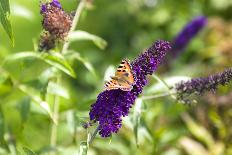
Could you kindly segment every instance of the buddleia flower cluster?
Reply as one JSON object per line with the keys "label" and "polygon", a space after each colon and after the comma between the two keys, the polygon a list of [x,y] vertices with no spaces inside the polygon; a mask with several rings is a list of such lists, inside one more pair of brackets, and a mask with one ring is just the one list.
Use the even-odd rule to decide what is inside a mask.
{"label": "buddleia flower cluster", "polygon": [[176,84],[174,88],[177,94],[177,99],[184,102],[185,103],[191,103],[192,101],[190,100],[192,96],[197,95],[202,95],[204,92],[209,91],[215,92],[218,87],[219,86],[228,84],[232,79],[232,69],[230,68],[231,69],[227,69],[220,73],[208,76],[209,77],[199,78],[194,78],[190,80],[185,82],[183,81],[179,83]]}
{"label": "buddleia flower cluster", "polygon": [[110,90],[106,90],[99,94],[96,103],[92,104],[91,109],[89,114],[90,118],[93,122],[99,122],[99,134],[103,137],[109,137],[113,133],[117,133],[120,128],[121,128],[122,124],[122,118],[128,115],[130,109],[134,103],[139,94],[142,94],[143,88],[147,83],[147,76],[152,74],[157,68],[166,54],[171,48],[170,43],[166,41],[160,40],[155,42],[152,46],[147,49],[141,54],[131,63],[132,69],[137,79],[131,91],[123,91],[120,89]]}
{"label": "buddleia flower cluster", "polygon": [[175,57],[179,55],[182,50],[184,50],[191,40],[206,26],[207,22],[207,18],[203,16],[198,16],[193,19],[193,20],[188,23],[187,24],[175,38],[172,43],[172,49],[171,54]]}
{"label": "buddleia flower cluster", "polygon": [[48,31],[43,31],[41,34],[39,44],[39,51],[49,51],[49,50],[54,48],[55,47],[56,39],[55,37],[51,35]]}
{"label": "buddleia flower cluster", "polygon": [[64,41],[64,40],[67,36],[70,30],[72,23],[73,16],[70,14],[65,12],[62,7],[59,1],[57,0],[53,0],[50,2],[41,4],[41,8],[40,12],[43,17],[42,21],[42,25],[44,30],[41,35],[41,37],[39,47],[40,50],[48,50],[52,48],[54,48],[56,40],[57,41]]}

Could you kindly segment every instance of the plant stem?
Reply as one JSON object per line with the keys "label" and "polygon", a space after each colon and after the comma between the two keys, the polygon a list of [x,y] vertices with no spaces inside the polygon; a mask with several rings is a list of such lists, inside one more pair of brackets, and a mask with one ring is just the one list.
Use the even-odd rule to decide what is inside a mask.
{"label": "plant stem", "polygon": [[[55,95],[53,107],[53,117],[56,123],[53,123],[52,125],[50,141],[51,146],[56,146],[57,138],[57,127],[59,120],[58,122],[59,117],[59,113],[60,99],[58,95]],[[76,11],[75,15],[73,19],[72,26],[70,29],[69,34],[73,31],[74,31],[78,23],[80,16],[80,15],[83,10],[85,6],[85,1],[87,0],[81,0],[76,10]],[[67,40],[64,44],[62,49],[61,54],[64,54],[68,49],[70,44],[69,40]],[[56,83],[59,84],[61,83],[61,75],[59,74],[55,80]],[[52,155],[54,153],[53,151]]]}
{"label": "plant stem", "polygon": [[145,100],[153,99],[162,97],[169,96],[174,94],[176,93],[167,92],[166,93],[162,93],[148,96],[143,96],[142,99]]}
{"label": "plant stem", "polygon": [[[60,99],[58,95],[55,95],[54,97],[53,112],[53,116],[52,116],[54,121],[52,125],[51,133],[51,137],[50,142],[51,146],[56,146],[57,136],[57,129],[59,117],[59,107]],[[56,83],[59,84],[60,84],[61,78],[59,75],[56,79]]]}
{"label": "plant stem", "polygon": [[[157,76],[158,75],[153,74],[152,76],[158,81],[164,85],[165,86],[166,86],[169,92],[168,95],[165,96],[169,96],[170,95],[173,99],[177,99],[176,98],[175,94],[177,94],[172,92],[173,91],[173,87],[168,85],[165,81]],[[156,97],[151,97],[154,98],[158,98]],[[159,96],[162,97],[164,96]]]}
{"label": "plant stem", "polygon": [[98,125],[95,130],[93,134],[88,142],[88,145],[90,145],[93,141],[97,134],[100,127],[99,125]]}
{"label": "plant stem", "polygon": [[[69,34],[74,31],[78,23],[80,16],[80,15],[83,10],[84,9],[86,0],[81,0],[76,10],[75,17],[74,15],[72,26],[70,29]],[[63,46],[62,52],[60,53],[65,53],[67,50],[70,44],[69,40],[68,42],[67,40]]]}
{"label": "plant stem", "polygon": [[170,90],[171,90],[171,87],[162,79],[157,76],[158,75],[153,74],[152,76],[159,82],[163,84],[165,86]]}

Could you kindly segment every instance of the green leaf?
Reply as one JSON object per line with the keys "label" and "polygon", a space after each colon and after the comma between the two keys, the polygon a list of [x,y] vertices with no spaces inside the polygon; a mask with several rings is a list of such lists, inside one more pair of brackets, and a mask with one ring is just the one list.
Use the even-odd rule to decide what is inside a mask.
{"label": "green leaf", "polygon": [[208,147],[212,147],[214,145],[214,141],[212,136],[211,135],[209,131],[202,126],[196,123],[187,113],[183,113],[182,116],[182,118],[186,124],[188,129],[192,134],[193,135],[198,139],[206,144]]}
{"label": "green leaf", "polygon": [[94,68],[91,63],[87,60],[81,57],[79,57],[78,60],[81,61],[88,70],[88,71],[94,75],[95,77],[96,75],[96,73]]}
{"label": "green leaf", "polygon": [[27,97],[23,98],[23,99],[20,104],[20,111],[21,119],[23,124],[27,121],[30,110],[30,106],[31,98],[30,97]]}
{"label": "green leaf", "polygon": [[15,58],[14,55],[16,54],[13,54],[11,60],[10,56],[5,58],[3,61],[2,66],[3,70],[6,71],[10,78],[13,78],[21,83],[31,81],[37,79],[45,69],[50,68],[52,68],[47,63],[35,57],[31,57],[19,58],[13,59]]}
{"label": "green leaf", "polygon": [[94,146],[94,148],[101,150],[107,151],[108,152],[112,152],[112,151],[116,153],[114,154],[124,155],[128,155],[133,154],[130,148],[131,147],[127,147],[129,146],[124,144],[126,143],[122,143],[121,141],[117,140],[113,140],[110,145],[109,142],[105,139],[101,140],[99,140],[95,141]]}
{"label": "green leaf", "polygon": [[1,147],[0,148],[0,154],[3,155],[7,155],[7,150],[5,148]]}
{"label": "green leaf", "polygon": [[14,41],[12,27],[10,21],[10,13],[9,0],[1,0],[0,3],[0,20],[3,27],[6,32],[11,40],[12,44],[13,45],[14,45]]}
{"label": "green leaf", "polygon": [[142,99],[138,98],[137,98],[135,102],[135,106],[133,116],[133,123],[134,127],[133,128],[135,129],[133,129],[136,142],[137,147],[139,145],[138,138],[138,132],[140,124],[141,113],[142,109],[141,111],[142,105]]}
{"label": "green leaf", "polygon": [[[35,14],[34,16],[33,10],[23,4],[19,3],[13,3],[13,5],[11,7],[12,10],[14,10],[13,13],[14,18],[15,16],[18,17],[26,19],[30,21],[33,21],[35,18]],[[33,43],[35,40],[36,39],[33,39]]]}
{"label": "green leaf", "polygon": [[23,59],[33,57],[38,58],[39,57],[39,53],[38,55],[37,53],[28,51],[29,52],[20,52],[9,56],[4,60],[5,62],[4,63],[8,62],[9,61],[17,61],[19,59]]}
{"label": "green leaf", "polygon": [[34,101],[40,105],[42,109],[46,111],[49,116],[54,122],[55,123],[57,123],[54,118],[51,111],[50,107],[48,103],[42,100],[41,99],[38,94],[37,96],[35,90],[22,84],[18,84],[17,87],[18,89],[27,95]]}
{"label": "green leaf", "polygon": [[152,134],[148,127],[147,126],[143,118],[142,117],[142,112],[146,111],[145,110],[144,104],[142,99],[141,98],[137,98],[135,102],[135,105],[133,115],[133,129],[136,142],[137,147],[139,146],[139,142],[140,144],[146,137],[150,142],[154,141],[152,139]]}
{"label": "green leaf", "polygon": [[5,133],[4,138],[9,149],[10,154],[13,155],[17,155],[16,143],[16,139],[12,137],[14,136],[11,129],[10,128],[6,128],[6,129]]}
{"label": "green leaf", "polygon": [[5,127],[4,118],[3,112],[0,106],[0,142],[3,142],[4,140]]}
{"label": "green leaf", "polygon": [[103,39],[95,35],[91,34],[87,32],[78,30],[79,31],[75,31],[71,33],[68,37],[69,41],[74,42],[72,41],[88,40],[92,41],[95,45],[101,49],[105,49],[107,45],[107,42]]}
{"label": "green leaf", "polygon": [[26,147],[23,147],[23,148],[25,155],[36,155],[35,152],[34,152],[30,149]]}
{"label": "green leaf", "polygon": [[39,79],[39,83],[43,84],[42,85],[42,87],[40,89],[40,95],[42,99],[42,100],[46,100],[47,90],[49,82],[52,77],[55,77],[55,73],[54,68],[51,68],[47,69],[40,75],[38,79]]}
{"label": "green leaf", "polygon": [[65,73],[73,77],[74,78],[76,77],[75,73],[71,66],[69,64],[61,54],[57,53],[53,52],[55,53],[50,54],[46,53],[41,54],[40,57],[43,60],[54,67],[58,68],[59,69]]}
{"label": "green leaf", "polygon": [[54,53],[44,53],[26,52],[22,52],[18,53],[11,55],[5,59],[3,64],[6,65],[8,63],[17,61],[22,60],[29,58],[35,58],[39,59],[56,68],[71,76],[75,78],[76,76],[74,70],[72,68],[62,55],[58,53],[52,52]]}
{"label": "green leaf", "polygon": [[94,68],[92,64],[86,59],[82,57],[81,57],[79,53],[71,50],[71,51],[66,52],[65,56],[72,59],[76,59],[80,61],[82,64],[83,62],[83,65],[87,68],[89,72],[93,74],[95,76],[97,76]]}
{"label": "green leaf", "polygon": [[5,13],[10,13],[10,11],[9,0],[1,0],[0,3],[0,4],[2,7]]}
{"label": "green leaf", "polygon": [[[11,80],[8,76],[4,77],[3,78],[1,74],[0,78],[1,79],[0,82],[1,80],[0,85],[0,96],[2,100],[5,96],[6,98],[8,94],[12,92],[12,90],[13,84]],[[4,73],[0,73],[2,74]]]}
{"label": "green leaf", "polygon": [[81,142],[80,147],[80,155],[87,155],[88,149],[87,142]]}
{"label": "green leaf", "polygon": [[182,137],[181,139],[180,137],[179,143],[182,148],[190,155],[208,155],[210,154],[204,147],[201,143],[194,140],[190,138],[186,137]]}
{"label": "green leaf", "polygon": [[214,125],[218,130],[219,134],[221,138],[223,137],[224,139],[227,135],[227,130],[223,120],[223,118],[221,118],[221,117],[214,109],[210,109],[208,115],[210,119]]}
{"label": "green leaf", "polygon": [[67,123],[67,127],[72,135],[73,135],[75,141],[75,135],[74,134],[76,133],[77,121],[78,118],[75,117],[77,117],[75,113],[75,111],[71,110],[69,111],[68,111],[66,116],[68,117],[66,117]]}
{"label": "green leaf", "polygon": [[46,153],[46,155],[53,152],[54,153],[58,151],[56,147],[54,146],[44,146],[46,147],[42,147],[40,150],[36,151],[36,154],[41,155],[45,155]]}
{"label": "green leaf", "polygon": [[140,120],[140,125],[142,129],[142,132],[140,131],[139,135],[144,136],[142,137],[147,138],[150,142],[154,142],[153,139],[152,132],[148,127],[148,126],[145,122],[144,118],[142,116]]}
{"label": "green leaf", "polygon": [[60,85],[58,85],[58,84],[53,82],[49,82],[47,90],[47,92],[51,94],[56,95],[63,97],[67,99],[69,99],[69,97],[70,97],[68,92],[65,88]]}

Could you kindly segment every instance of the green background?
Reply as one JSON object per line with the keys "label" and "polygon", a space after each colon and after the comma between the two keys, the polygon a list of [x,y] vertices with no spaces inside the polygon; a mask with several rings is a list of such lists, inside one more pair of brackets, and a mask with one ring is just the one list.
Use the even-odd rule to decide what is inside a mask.
{"label": "green background", "polygon": [[[87,7],[82,13],[77,29],[99,36],[107,42],[106,48],[100,49],[91,41],[83,40],[72,42],[70,48],[82,59],[66,59],[76,73],[76,79],[62,72],[62,81],[60,86],[51,85],[47,100],[49,107],[53,110],[54,94],[60,96],[60,103],[57,146],[54,148],[50,146],[50,140],[52,121],[46,111],[33,100],[37,97],[43,99],[48,78],[53,80],[59,70],[51,70],[51,66],[36,58],[14,59],[13,54],[21,52],[32,52],[37,53],[36,48],[42,28],[39,1],[35,0],[10,0],[12,30],[15,40],[14,48],[11,44],[10,40],[1,26],[0,31],[0,61],[2,65],[0,71],[0,154],[13,154],[13,150],[17,150],[18,154],[25,154],[32,151],[38,154],[49,154],[53,149],[58,154],[78,154],[80,150],[80,143],[87,140],[87,132],[81,125],[83,121],[87,121],[90,105],[95,102],[98,94],[103,90],[104,76],[109,76],[106,72],[112,72],[112,68],[117,66],[123,58],[133,59],[156,40],[160,39],[172,41],[185,25],[195,17],[200,15],[207,16],[208,24],[191,42],[178,58],[168,58],[159,68],[156,74],[165,80],[169,85],[173,85],[178,81],[186,78],[207,76],[221,71],[226,68],[231,66],[232,46],[232,11],[232,0],[226,0],[117,0],[113,1],[103,0],[88,1]],[[129,116],[123,119],[123,126],[118,133],[107,139],[97,136],[89,148],[88,153],[94,155],[151,155],[155,154],[162,155],[228,155],[232,154],[232,132],[231,85],[220,87],[216,93],[208,93],[196,98],[198,103],[190,106],[181,104],[171,97],[164,97],[147,100],[138,99]],[[167,92],[166,88],[151,76],[148,84],[145,88],[142,97]],[[79,2],[72,0],[61,0],[63,7],[66,11],[70,12],[75,10]],[[5,62],[6,58],[11,58],[13,61]],[[88,130],[93,131],[94,127]]]}

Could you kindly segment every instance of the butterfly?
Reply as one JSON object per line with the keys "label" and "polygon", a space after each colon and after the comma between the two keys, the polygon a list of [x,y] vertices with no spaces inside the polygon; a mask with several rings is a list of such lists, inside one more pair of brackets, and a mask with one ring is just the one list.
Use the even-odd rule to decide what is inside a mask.
{"label": "butterfly", "polygon": [[128,60],[126,59],[124,59],[120,64],[115,73],[115,76],[111,77],[111,80],[107,82],[106,82],[104,86],[106,90],[119,89],[123,90],[124,91],[130,91],[133,87],[136,81],[136,78],[133,72],[130,64]]}

